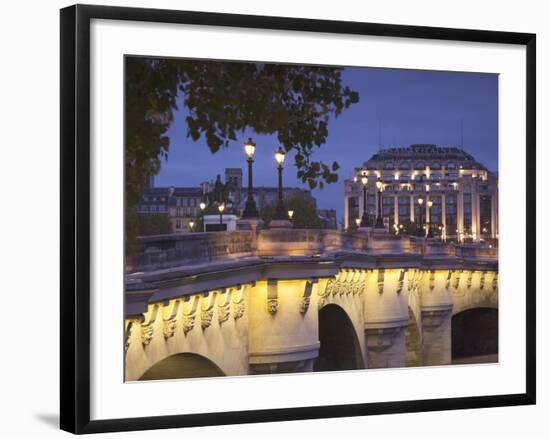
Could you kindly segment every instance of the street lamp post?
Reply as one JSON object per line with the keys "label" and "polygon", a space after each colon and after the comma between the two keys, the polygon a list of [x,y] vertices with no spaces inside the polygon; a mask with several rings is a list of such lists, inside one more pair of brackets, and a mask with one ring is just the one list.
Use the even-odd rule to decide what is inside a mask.
{"label": "street lamp post", "polygon": [[201,214],[201,219],[203,231],[204,232],[206,231],[204,217],[204,211],[206,207],[206,203],[204,201],[200,203],[199,206]]}
{"label": "street lamp post", "polygon": [[256,206],[253,194],[253,176],[252,172],[253,158],[256,148],[256,144],[255,144],[250,137],[247,142],[244,143],[245,152],[248,158],[247,160],[248,166],[248,194],[247,199],[244,210],[242,216],[244,218],[258,218],[259,214]]}
{"label": "street lamp post", "polygon": [[283,197],[282,173],[283,169],[283,165],[285,157],[285,152],[280,146],[275,153],[275,158],[277,163],[278,177],[278,200],[275,213],[273,219],[278,220],[287,220],[287,213],[284,206]]}
{"label": "street lamp post", "polygon": [[378,213],[376,221],[375,228],[379,229],[384,227],[383,219],[382,214],[382,193],[383,185],[382,181],[380,177],[379,176],[376,182],[376,185],[378,193]]}
{"label": "street lamp post", "polygon": [[427,203],[428,210],[427,215],[428,213],[427,224],[428,229],[427,234],[428,239],[433,237],[433,233],[431,227],[431,209],[433,205],[433,201],[432,200],[428,200]]}
{"label": "street lamp post", "polygon": [[367,210],[367,190],[368,178],[367,174],[365,170],[363,170],[362,173],[361,177],[361,181],[363,193],[363,210],[362,217],[360,223],[360,227],[368,227]]}
{"label": "street lamp post", "polygon": [[288,218],[291,224],[293,224],[293,217],[295,212],[293,211],[295,210],[288,210]]}
{"label": "street lamp post", "polygon": [[418,199],[417,201],[419,205],[419,227],[418,236],[423,237],[424,235],[424,228],[422,214],[422,208],[424,200],[420,195]]}
{"label": "street lamp post", "polygon": [[194,221],[190,221],[189,224],[190,231],[193,232],[194,230],[194,225],[195,225]]}
{"label": "street lamp post", "polygon": [[[223,225],[223,213],[225,209],[225,204],[223,203],[221,203],[218,207],[219,212],[220,216],[220,226]],[[220,228],[221,230],[221,227]]]}

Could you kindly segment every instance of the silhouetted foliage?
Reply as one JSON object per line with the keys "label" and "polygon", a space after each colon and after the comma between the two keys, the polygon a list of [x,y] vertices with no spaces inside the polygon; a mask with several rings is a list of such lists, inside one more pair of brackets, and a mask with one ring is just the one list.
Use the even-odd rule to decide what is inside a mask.
{"label": "silhouetted foliage", "polygon": [[187,136],[194,141],[204,137],[212,154],[229,144],[248,128],[259,134],[275,134],[282,147],[288,152],[293,151],[298,177],[312,189],[338,180],[338,163],[327,164],[312,160],[314,149],[327,141],[329,121],[360,99],[357,92],[342,84],[341,68],[331,67],[232,62],[199,61],[180,59],[157,59],[138,57],[126,57],[125,118],[126,200],[131,207],[139,201],[149,177],[159,172],[162,160],[168,157],[170,145],[167,131],[174,119],[179,93],[183,98],[184,112],[180,113],[186,118]]}
{"label": "silhouetted foliage", "polygon": [[[303,196],[297,196],[284,201],[285,209],[294,211],[292,222],[294,228],[321,228],[321,222],[317,214],[316,205],[310,198]],[[276,210],[276,203],[265,205],[260,211],[260,217],[267,228],[269,224]]]}
{"label": "silhouetted foliage", "polygon": [[146,236],[155,235],[168,234],[172,233],[172,229],[170,220],[167,215],[159,214],[139,214],[136,216],[137,220],[137,236]]}

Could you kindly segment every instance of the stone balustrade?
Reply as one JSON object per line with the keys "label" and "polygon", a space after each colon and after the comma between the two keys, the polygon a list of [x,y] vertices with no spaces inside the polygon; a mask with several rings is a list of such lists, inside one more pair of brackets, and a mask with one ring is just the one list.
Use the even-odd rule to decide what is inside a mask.
{"label": "stone balustrade", "polygon": [[139,253],[134,259],[134,270],[145,271],[208,262],[215,260],[251,256],[255,254],[254,243],[254,234],[249,231],[235,231],[229,232],[189,233],[138,237]]}
{"label": "stone balustrade", "polygon": [[475,244],[454,245],[435,240],[404,236],[397,236],[378,231],[356,232],[342,232],[335,230],[307,229],[266,229],[257,231],[251,230],[227,232],[188,233],[142,237],[138,238],[139,252],[133,261],[133,271],[147,271],[198,264],[221,260],[229,260],[248,257],[313,256],[345,252],[376,254],[417,254],[426,257],[454,257],[464,259],[496,259],[498,255],[498,248]]}
{"label": "stone balustrade", "polygon": [[498,259],[498,247],[490,246],[486,245],[468,244],[464,244],[460,245],[455,245],[455,253],[456,257],[471,259]]}

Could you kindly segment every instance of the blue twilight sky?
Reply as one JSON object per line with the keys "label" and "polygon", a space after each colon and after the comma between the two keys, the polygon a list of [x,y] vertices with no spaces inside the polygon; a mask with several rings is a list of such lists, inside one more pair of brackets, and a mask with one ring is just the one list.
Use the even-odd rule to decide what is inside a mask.
{"label": "blue twilight sky", "polygon": [[[415,143],[429,143],[441,146],[461,146],[492,171],[498,170],[498,74],[462,73],[369,68],[345,68],[342,81],[360,94],[360,102],[352,106],[339,117],[330,121],[328,142],[315,151],[315,159],[330,163],[335,159],[340,165],[338,182],[313,191],[319,208],[336,208],[339,221],[343,219],[343,181],[351,176],[354,168],[360,166],[382,147],[405,146]],[[250,135],[257,144],[254,167],[254,185],[276,186],[276,167],[273,154],[278,145],[276,137],[259,135],[246,131],[238,142],[234,142],[227,148],[211,154],[204,139],[194,142],[186,136],[185,112],[175,114],[175,120],[169,131],[170,143],[169,159],[164,162],[155,182],[155,186],[198,186],[201,182],[213,179],[227,167],[242,167],[246,182],[246,167],[243,143]],[[290,157],[284,171],[284,186],[307,187],[296,178],[296,170]]]}

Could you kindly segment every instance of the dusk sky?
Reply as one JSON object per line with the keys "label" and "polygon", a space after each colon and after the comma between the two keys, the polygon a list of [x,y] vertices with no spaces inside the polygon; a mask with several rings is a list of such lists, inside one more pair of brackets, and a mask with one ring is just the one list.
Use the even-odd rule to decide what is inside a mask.
{"label": "dusk sky", "polygon": [[[428,143],[440,146],[461,146],[492,171],[498,170],[498,74],[459,73],[367,68],[345,68],[342,82],[360,93],[360,101],[329,122],[329,141],[314,152],[314,159],[330,163],[336,159],[340,165],[338,182],[313,191],[318,207],[336,209],[339,221],[343,220],[344,198],[343,180],[351,177],[354,168],[360,166],[382,147],[405,146],[416,143]],[[246,183],[246,158],[243,147],[244,142],[250,135],[257,144],[254,167],[254,185],[276,186],[277,180],[274,152],[278,146],[277,136],[265,136],[246,131],[237,142],[232,142],[228,147],[212,155],[202,137],[197,143],[186,136],[185,115],[183,111],[175,114],[175,120],[169,132],[170,142],[169,159],[162,163],[160,174],[155,179],[155,186],[197,186],[203,181],[214,180],[217,174],[223,175],[225,167],[242,167]],[[308,187],[297,179],[293,157],[287,157],[284,173],[284,186]],[[461,122],[464,131],[461,137]],[[381,134],[379,143],[379,124]]]}

